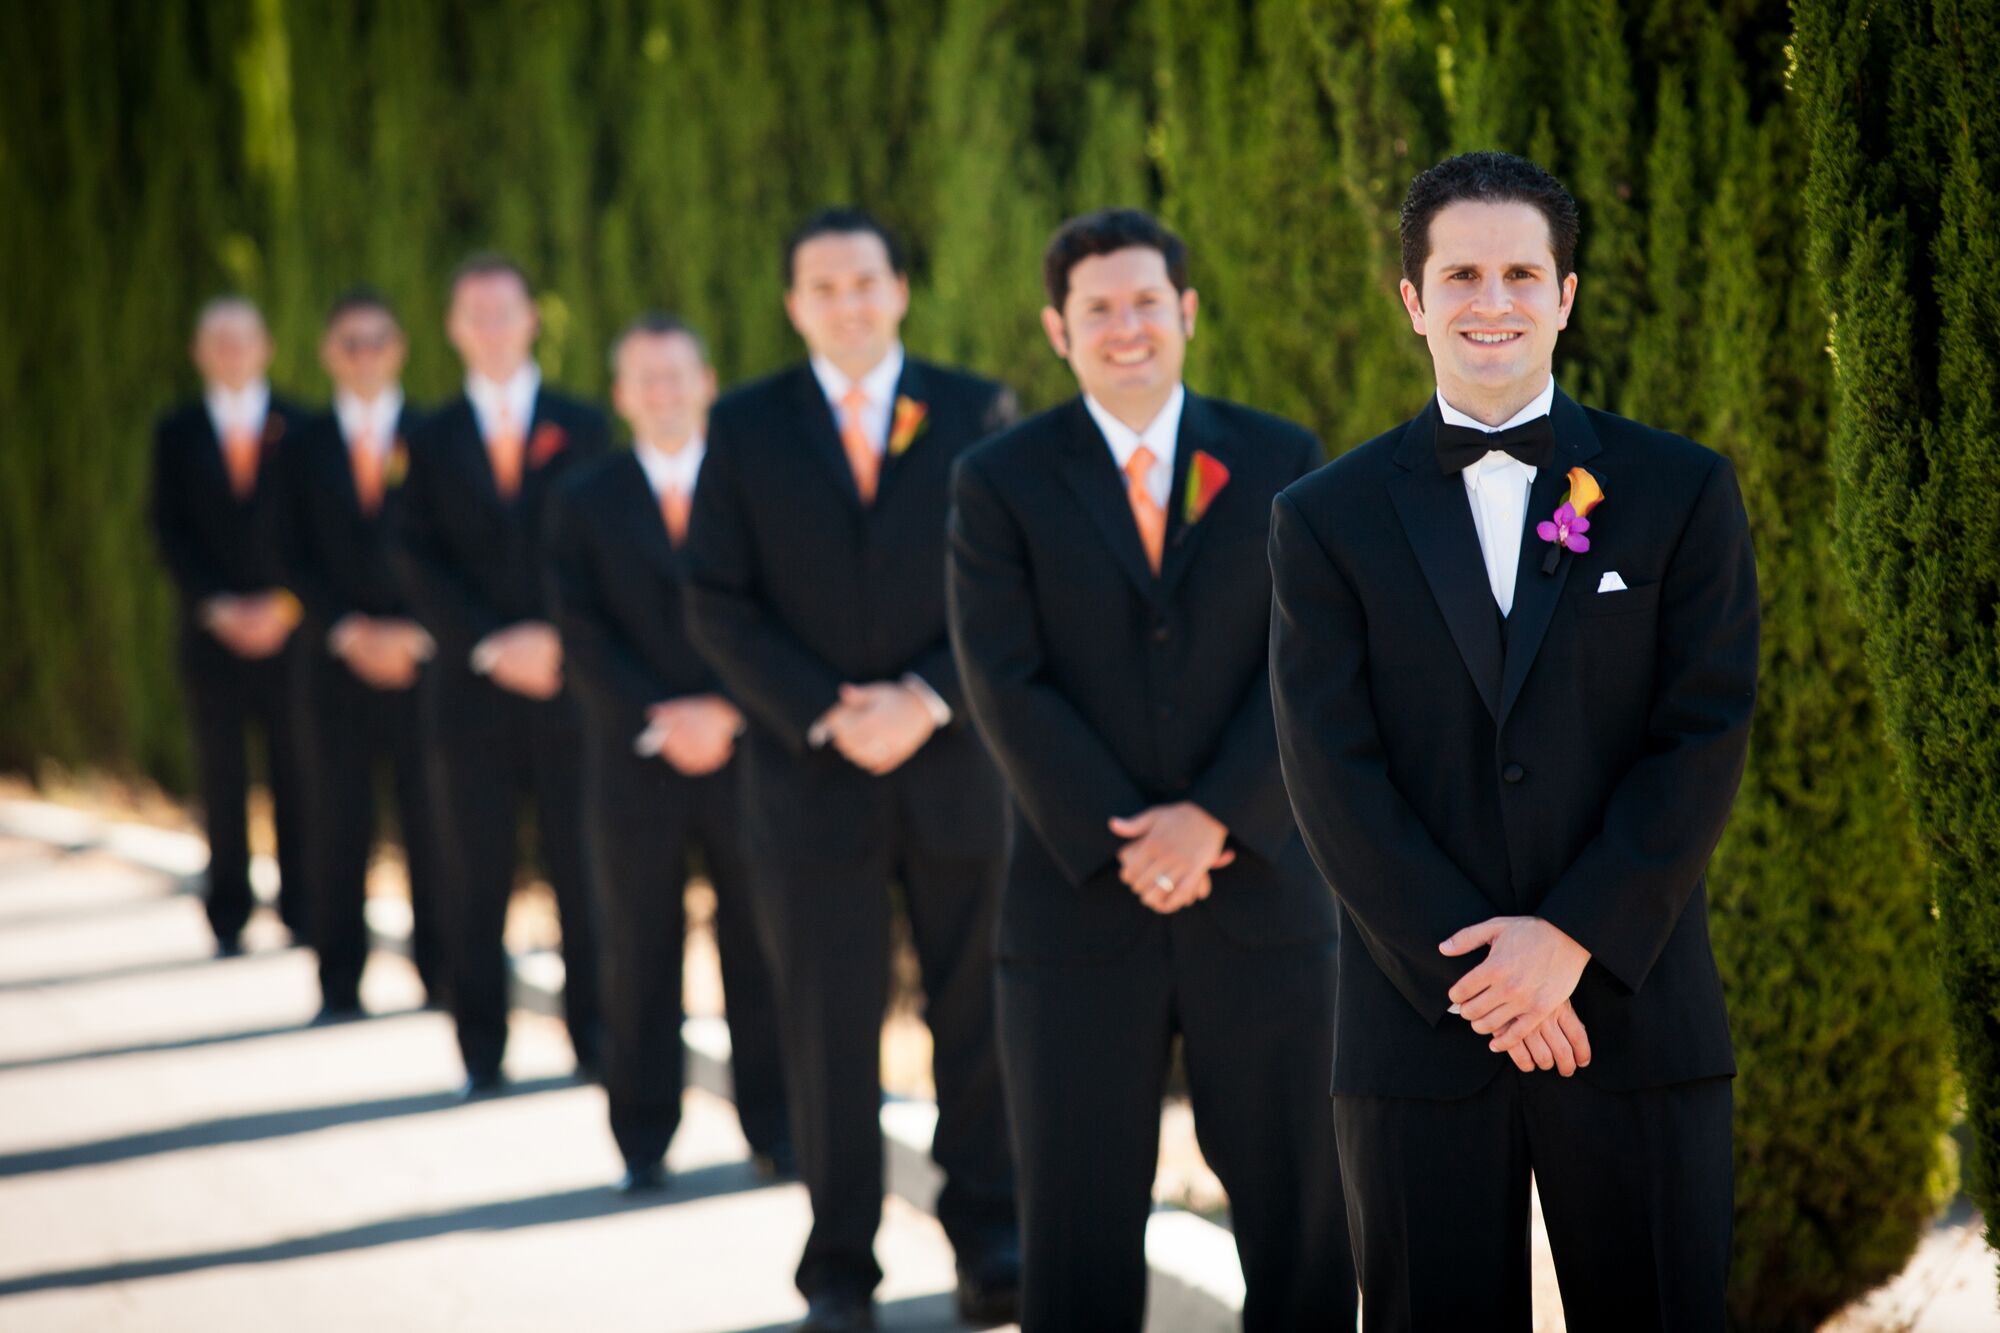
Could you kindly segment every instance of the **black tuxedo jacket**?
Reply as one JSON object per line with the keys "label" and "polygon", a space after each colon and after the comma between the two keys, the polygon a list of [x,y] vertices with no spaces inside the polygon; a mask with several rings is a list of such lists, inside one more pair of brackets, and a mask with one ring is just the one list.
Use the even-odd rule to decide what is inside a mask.
{"label": "black tuxedo jacket", "polygon": [[240,501],[231,490],[221,445],[204,402],[198,399],[163,416],[155,426],[152,468],[151,520],[157,542],[181,598],[184,622],[190,624],[201,601],[222,593],[256,593],[287,585],[277,539],[280,460],[292,445],[288,437],[306,415],[297,405],[273,392],[266,417],[256,486]]}
{"label": "black tuxedo jacket", "polygon": [[[692,634],[752,721],[744,745],[747,838],[798,858],[841,859],[858,854],[885,825],[888,799],[902,802],[920,846],[960,856],[998,855],[1004,842],[1005,801],[999,778],[969,722],[945,626],[943,571],[949,470],[963,450],[1013,420],[1013,396],[999,384],[907,358],[896,393],[926,405],[927,421],[905,451],[884,456],[875,501],[861,505],[830,406],[809,366],[801,365],[735,391],[716,403],[687,543]],[[899,679],[908,672],[921,676],[952,709],[954,719],[896,771],[879,780],[850,764],[831,747],[810,748],[806,733],[837,700],[839,684]]]}
{"label": "black tuxedo jacket", "polygon": [[[1036,417],[967,456],[954,485],[949,581],[954,641],[973,714],[1007,777],[1019,812],[1001,921],[1002,955],[1025,958],[1103,957],[1130,945],[1156,916],[1117,878],[1118,840],[1106,821],[1156,804],[1192,800],[1227,825],[1239,861],[1215,874],[1213,896],[1191,910],[1242,945],[1264,946],[1329,936],[1335,927],[1331,899],[1299,839],[1278,766],[1267,665],[1270,579],[1265,553],[1272,496],[1324,458],[1310,432],[1277,418],[1189,393],[1181,416],[1161,575],[1151,575],[1118,467],[1081,397]],[[1230,477],[1199,522],[1186,524],[1184,488],[1198,450],[1226,465]]]}
{"label": "black tuxedo jacket", "polygon": [[[1534,914],[1555,923],[1592,952],[1572,1004],[1589,1030],[1594,1061],[1579,1077],[1620,1090],[1734,1073],[1723,998],[1707,935],[1704,868],[1724,826],[1745,760],[1758,657],[1758,601],[1748,523],[1730,464],[1690,441],[1580,406],[1559,392],[1552,407],[1557,459],[1533,481],[1513,609],[1503,634],[1461,476],[1441,471],[1434,450],[1437,405],[1284,491],[1274,506],[1272,668],[1280,750],[1299,825],[1343,907],[1335,1092],[1433,1098],[1469,1096],[1508,1061],[1448,1010],[1447,990],[1484,955],[1446,959],[1437,945],[1458,929],[1496,915]],[[1551,516],[1575,466],[1587,467],[1603,487],[1586,554],[1564,553],[1551,574],[1533,525]],[[1615,570],[1626,589],[1599,592],[1601,577]]]}
{"label": "black tuxedo jacket", "polygon": [[462,395],[426,418],[410,436],[410,465],[397,509],[398,567],[419,619],[438,642],[441,665],[450,673],[469,674],[468,658],[473,645],[489,633],[521,621],[548,618],[541,565],[543,528],[551,495],[563,479],[607,452],[609,437],[607,420],[597,409],[543,386],[538,390],[524,453],[521,488],[511,503],[500,499],[472,403]]}
{"label": "black tuxedo jacket", "polygon": [[372,516],[363,510],[355,488],[348,444],[332,411],[313,414],[291,431],[277,468],[277,542],[290,587],[301,599],[311,622],[323,631],[351,613],[375,617],[414,615],[391,563],[392,534],[402,494],[396,473],[407,465],[410,438],[421,418],[407,403],[399,417],[391,452],[385,460],[385,486],[382,505]]}
{"label": "black tuxedo jacket", "polygon": [[645,728],[648,705],[679,696],[722,691],[718,676],[694,648],[686,630],[681,552],[672,545],[657,501],[637,457],[621,452],[582,469],[553,498],[546,544],[547,596],[563,641],[568,674],[583,707],[590,747],[597,760],[666,767],[659,759],[634,757],[631,742]]}

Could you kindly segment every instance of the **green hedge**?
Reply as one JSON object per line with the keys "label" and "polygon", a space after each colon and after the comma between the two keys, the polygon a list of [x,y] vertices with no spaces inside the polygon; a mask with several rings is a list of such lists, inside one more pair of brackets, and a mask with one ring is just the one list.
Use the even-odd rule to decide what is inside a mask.
{"label": "green hedge", "polygon": [[1415,410],[1429,387],[1429,364],[1396,303],[1395,212],[1408,177],[1449,150],[1485,145],[1531,152],[1572,183],[1586,213],[1579,312],[1561,347],[1558,377],[1577,397],[1694,434],[1733,456],[1746,486],[1765,576],[1765,685],[1743,797],[1713,874],[1716,935],[1740,1044],[1736,1318],[1744,1328],[1798,1328],[1900,1266],[1935,1198],[1943,1078],[1926,909],[1901,807],[1878,780],[1887,765],[1850,618],[1831,574],[1824,317],[1806,265],[1801,196],[1806,139],[1786,90],[1790,20],[1782,3],[1343,0],[874,0],[870,3],[336,0],[78,1],[6,8],[0,32],[0,384],[10,438],[0,453],[0,594],[16,634],[0,635],[0,767],[96,763],[183,781],[187,767],[169,657],[170,607],[141,524],[147,420],[192,383],[184,359],[187,319],[203,293],[240,286],[270,305],[283,385],[322,391],[312,351],[320,310],[342,284],[365,277],[400,304],[414,337],[409,383],[420,397],[449,392],[458,373],[439,332],[442,276],[466,249],[494,243],[517,254],[544,284],[547,371],[585,393],[603,388],[605,338],[642,306],[675,307],[709,334],[725,378],[760,372],[796,354],[780,305],[780,238],[810,206],[835,198],[865,201],[908,235],[915,263],[911,345],[1006,377],[1033,407],[1068,391],[1037,324],[1040,245],[1067,212],[1113,202],[1155,206],[1190,237],[1205,310],[1189,373],[1196,385],[1302,418],[1339,450]]}
{"label": "green hedge", "polygon": [[1971,1129],[1967,1189],[1986,1215],[1988,1242],[2000,1242],[2000,805],[2000,355],[1993,335],[1999,315],[2000,106],[1993,96],[1992,70],[2000,57],[2000,12],[1980,0],[1891,4],[1804,0],[1798,6],[1798,80],[1813,152],[1808,198],[1815,270],[1824,283],[1838,396],[1833,438],[1841,564],[1867,627],[1867,657],[1930,869],[1943,974]]}

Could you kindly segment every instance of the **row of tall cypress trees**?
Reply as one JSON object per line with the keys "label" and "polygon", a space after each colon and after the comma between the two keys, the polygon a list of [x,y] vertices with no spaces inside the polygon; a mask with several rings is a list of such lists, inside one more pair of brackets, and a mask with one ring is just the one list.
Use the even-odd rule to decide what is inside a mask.
{"label": "row of tall cypress trees", "polygon": [[[0,452],[0,599],[0,766],[94,763],[182,781],[187,763],[171,665],[171,608],[141,523],[149,419],[192,386],[184,355],[190,314],[206,293],[241,288],[267,303],[279,346],[278,383],[323,393],[312,352],[321,310],[339,287],[363,278],[389,293],[411,329],[413,394],[447,394],[458,374],[440,333],[444,274],[470,248],[495,244],[523,260],[543,287],[545,370],[586,393],[604,387],[606,339],[641,308],[672,307],[704,330],[729,380],[771,368],[796,353],[780,307],[782,236],[807,209],[829,199],[865,202],[907,235],[913,256],[912,347],[1005,377],[1032,407],[1055,401],[1068,381],[1037,329],[1040,246],[1063,215],[1111,202],[1156,207],[1189,238],[1203,309],[1190,383],[1308,421],[1336,452],[1411,414],[1429,389],[1429,366],[1396,301],[1395,209],[1411,174],[1452,150],[1492,146],[1533,154],[1569,182],[1585,212],[1578,314],[1559,349],[1558,378],[1579,399],[1702,438],[1736,461],[1758,541],[1765,617],[1764,681],[1745,789],[1711,877],[1715,931],[1739,1045],[1736,1321],[1742,1328],[1804,1329],[1903,1265],[1949,1178],[1939,1150],[1948,1094],[1929,905],[1848,601],[1873,615],[1881,598],[1835,577],[1826,318],[1804,227],[1809,149],[1834,98],[1800,100],[1788,83],[1791,16],[1777,0],[1545,0],[1337,0],[878,0],[806,6],[781,0],[492,1],[74,0],[0,16],[0,386],[10,438]],[[1849,540],[1849,560],[1867,569],[1885,553]]]}

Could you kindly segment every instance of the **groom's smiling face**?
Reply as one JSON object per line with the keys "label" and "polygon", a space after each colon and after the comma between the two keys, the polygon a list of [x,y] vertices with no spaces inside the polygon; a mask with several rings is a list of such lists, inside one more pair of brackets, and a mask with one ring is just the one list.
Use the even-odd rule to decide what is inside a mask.
{"label": "groom's smiling face", "polygon": [[1400,288],[1414,330],[1428,342],[1440,391],[1453,406],[1496,425],[1532,399],[1549,380],[1558,333],[1565,328],[1574,302],[1577,275],[1558,273],[1546,217],[1531,203],[1466,200],[1441,209],[1431,220],[1421,293],[1406,279]]}

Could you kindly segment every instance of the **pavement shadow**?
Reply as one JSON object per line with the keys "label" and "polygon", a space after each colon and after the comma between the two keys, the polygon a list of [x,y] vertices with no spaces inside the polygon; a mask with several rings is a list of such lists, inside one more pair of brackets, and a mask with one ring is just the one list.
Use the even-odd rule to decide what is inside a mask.
{"label": "pavement shadow", "polygon": [[[302,1022],[99,1048],[91,1048],[0,1061],[0,1075],[20,1071],[48,1068],[115,1058],[201,1049],[239,1042],[341,1029],[349,1025],[336,1026]],[[427,1012],[419,1008],[370,1014],[365,1021],[371,1023]]]}
{"label": "pavement shadow", "polygon": [[[889,1333],[958,1333],[970,1327],[958,1319],[954,1295],[948,1291],[877,1303],[876,1309],[877,1327]],[[796,1320],[728,1331],[728,1333],[789,1333],[797,1327]]]}
{"label": "pavement shadow", "polygon": [[[463,1104],[453,1091],[438,1092],[232,1116],[86,1143],[0,1154],[0,1178],[120,1162],[142,1157],[206,1147],[262,1141],[332,1128],[453,1109]],[[489,1101],[577,1087],[577,1080],[567,1075],[511,1082],[485,1099]]]}
{"label": "pavement shadow", "polygon": [[74,985],[121,981],[169,974],[213,966],[226,966],[247,961],[270,960],[302,946],[291,946],[246,952],[223,958],[211,952],[130,964],[91,971],[0,979],[0,995]]}
{"label": "pavement shadow", "polygon": [[0,1279],[0,1298],[47,1290],[72,1289],[165,1277],[229,1266],[283,1262],[431,1238],[459,1232],[508,1230],[601,1218],[775,1186],[762,1179],[748,1161],[724,1163],[676,1174],[667,1189],[642,1196],[619,1196],[608,1185],[464,1206],[433,1213],[408,1215],[318,1234],[259,1244],[112,1263]]}

